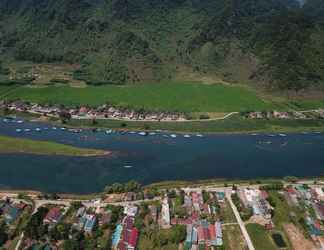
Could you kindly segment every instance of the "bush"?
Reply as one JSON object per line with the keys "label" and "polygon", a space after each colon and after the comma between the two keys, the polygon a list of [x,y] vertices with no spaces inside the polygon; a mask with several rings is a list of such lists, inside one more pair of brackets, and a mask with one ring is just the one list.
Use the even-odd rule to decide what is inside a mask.
{"label": "bush", "polygon": [[200,120],[203,120],[210,119],[210,116],[206,114],[201,114],[199,117]]}

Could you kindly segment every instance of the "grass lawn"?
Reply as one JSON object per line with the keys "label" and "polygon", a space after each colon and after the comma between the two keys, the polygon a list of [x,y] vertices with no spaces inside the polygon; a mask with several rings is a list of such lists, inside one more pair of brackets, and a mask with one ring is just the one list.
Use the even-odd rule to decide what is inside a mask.
{"label": "grass lawn", "polygon": [[242,234],[238,225],[231,225],[223,227],[223,238],[224,246],[226,250],[244,250],[248,249],[243,238]]}
{"label": "grass lawn", "polygon": [[50,142],[43,141],[39,141],[27,139],[21,139],[10,137],[0,136],[0,153],[25,153],[47,155],[53,155],[76,156],[94,156],[103,155],[106,153],[102,150],[88,149],[78,148],[71,146]]}
{"label": "grass lawn", "polygon": [[226,200],[224,204],[221,204],[221,212],[220,212],[222,217],[224,221],[224,223],[236,223],[237,221],[233,212],[227,199]]}
{"label": "grass lawn", "polygon": [[246,226],[247,230],[251,238],[253,243],[256,250],[272,250],[277,249],[276,245],[275,244],[271,238],[270,234],[264,229],[264,227],[258,224],[249,224],[247,225]]}
{"label": "grass lawn", "polygon": [[[178,250],[178,245],[170,243],[167,243],[166,245],[159,247],[154,247],[154,243],[153,240],[142,234],[140,234],[137,249],[142,250]],[[160,234],[161,233],[162,233],[167,237],[170,232],[170,230],[161,230]]]}
{"label": "grass lawn", "polygon": [[[65,86],[54,86],[39,88],[21,87],[9,94],[6,98],[10,99],[21,98],[21,99],[38,103],[46,103],[70,105],[90,105],[97,106],[108,102],[115,105],[125,106],[129,106],[133,108],[144,108],[148,110],[160,110],[190,112],[225,112],[255,110],[262,110],[280,108],[279,106],[270,102],[266,102],[259,98],[256,93],[243,87],[237,86],[227,86],[219,84],[206,85],[199,83],[168,82],[168,83],[147,84],[119,86],[113,85],[108,85],[96,87],[77,88],[73,88]],[[4,91],[1,86],[0,93]]]}

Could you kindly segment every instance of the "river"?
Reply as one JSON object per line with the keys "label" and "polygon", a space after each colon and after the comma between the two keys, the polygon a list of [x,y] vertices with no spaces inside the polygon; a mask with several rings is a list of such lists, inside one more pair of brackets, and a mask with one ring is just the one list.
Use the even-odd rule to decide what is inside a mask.
{"label": "river", "polygon": [[1,117],[0,122],[0,135],[4,135],[50,141],[88,148],[95,148],[115,151],[114,157],[79,157],[45,156],[22,154],[0,154],[0,188],[21,189],[32,189],[53,192],[89,193],[102,191],[105,185],[116,182],[125,182],[129,180],[136,180],[144,184],[168,180],[192,180],[216,178],[231,178],[250,179],[260,177],[309,176],[317,176],[324,173],[324,133],[307,133],[282,135],[278,134],[206,134],[202,135],[192,134],[186,136],[179,134],[172,137],[170,133],[160,131],[153,135],[143,136],[133,132],[122,133],[118,132],[107,134],[104,130],[97,132],[90,130],[84,130],[80,133],[73,133],[67,129],[63,130],[59,127],[53,130],[53,125],[44,123],[26,122],[18,123],[18,120],[6,121]]}

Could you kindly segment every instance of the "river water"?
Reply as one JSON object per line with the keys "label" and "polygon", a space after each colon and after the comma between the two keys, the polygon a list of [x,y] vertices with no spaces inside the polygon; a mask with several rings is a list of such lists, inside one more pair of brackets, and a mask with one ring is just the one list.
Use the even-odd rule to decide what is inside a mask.
{"label": "river water", "polygon": [[222,134],[212,135],[206,134],[202,136],[195,134],[191,134],[187,137],[178,133],[174,139],[170,133],[160,131],[154,135],[142,136],[137,133],[124,133],[116,132],[109,134],[104,131],[94,132],[90,130],[84,130],[80,133],[73,133],[67,129],[63,130],[59,127],[53,130],[53,125],[43,123],[8,121],[0,118],[0,135],[5,135],[51,141],[82,147],[103,149],[116,152],[113,157],[75,157],[53,156],[41,156],[25,154],[0,154],[0,188],[25,189],[33,189],[52,192],[65,192],[84,193],[99,192],[108,184],[115,182],[125,182],[129,180],[136,180],[144,184],[167,180],[191,180],[215,178],[236,178],[247,179],[259,177],[310,176],[317,176],[324,173],[324,134],[318,133],[308,133],[280,135],[276,134],[238,134],[228,135]]}

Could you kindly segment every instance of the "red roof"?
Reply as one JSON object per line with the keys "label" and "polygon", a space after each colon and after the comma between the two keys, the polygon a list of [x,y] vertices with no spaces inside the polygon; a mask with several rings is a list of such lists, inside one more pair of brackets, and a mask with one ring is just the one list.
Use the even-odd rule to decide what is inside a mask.
{"label": "red roof", "polygon": [[204,230],[202,226],[199,226],[198,229],[198,240],[205,240],[204,234]]}
{"label": "red roof", "polygon": [[261,190],[261,193],[260,194],[262,199],[267,199],[268,198],[268,194],[265,190]]}
{"label": "red roof", "polygon": [[296,190],[293,188],[287,188],[287,190],[286,191],[290,194],[296,194]]}
{"label": "red roof", "polygon": [[53,207],[47,214],[45,218],[45,220],[58,220],[61,214],[60,208],[58,207]]}
{"label": "red roof", "polygon": [[321,230],[321,225],[319,221],[315,221],[314,226],[316,229]]}
{"label": "red roof", "polygon": [[210,238],[212,240],[216,240],[216,231],[215,226],[210,224],[208,227]]}
{"label": "red roof", "polygon": [[129,238],[128,244],[135,248],[137,244],[138,234],[138,230],[135,228],[133,228],[131,232],[131,234]]}

